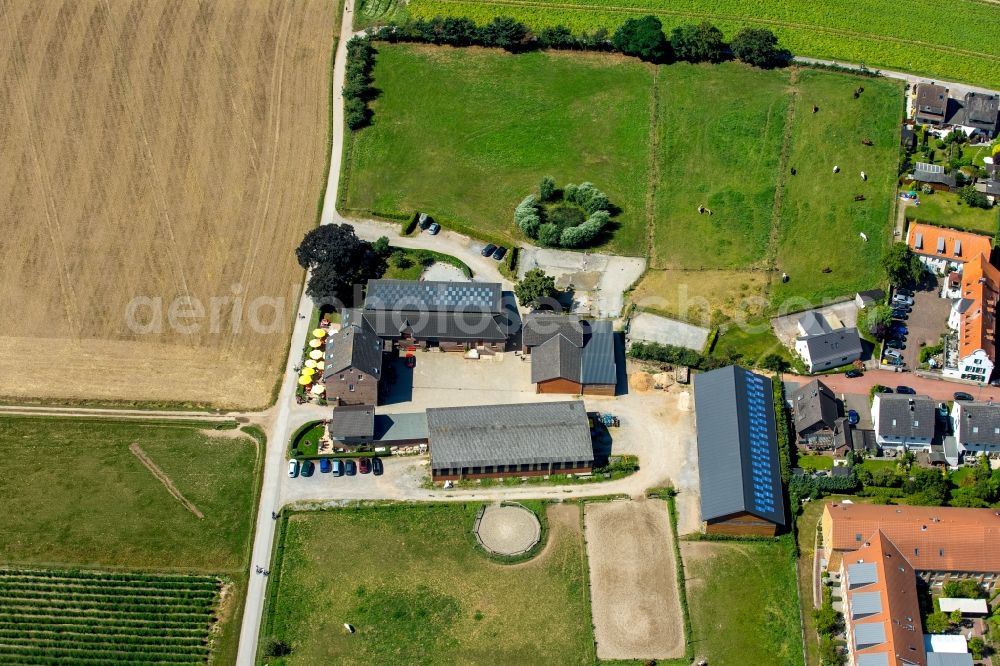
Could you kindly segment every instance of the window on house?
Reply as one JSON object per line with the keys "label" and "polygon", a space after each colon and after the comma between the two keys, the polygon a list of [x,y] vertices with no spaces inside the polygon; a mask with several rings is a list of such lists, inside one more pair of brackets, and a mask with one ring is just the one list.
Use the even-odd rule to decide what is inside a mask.
{"label": "window on house", "polygon": [[355,386],[354,384],[350,384],[349,386],[349,390],[350,392],[354,392],[355,390]]}

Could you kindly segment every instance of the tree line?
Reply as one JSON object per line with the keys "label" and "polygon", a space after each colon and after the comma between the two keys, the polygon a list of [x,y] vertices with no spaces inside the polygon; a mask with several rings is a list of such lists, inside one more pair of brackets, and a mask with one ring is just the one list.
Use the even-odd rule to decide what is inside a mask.
{"label": "tree line", "polygon": [[779,46],[777,38],[770,30],[762,28],[743,28],[726,44],[722,31],[709,22],[677,26],[666,35],[660,20],[652,15],[627,19],[613,34],[603,28],[593,32],[573,33],[567,26],[557,25],[534,32],[524,24],[510,17],[496,17],[484,25],[478,25],[468,18],[436,17],[429,19],[410,19],[400,23],[391,23],[373,30],[371,34],[374,39],[390,42],[419,42],[460,47],[475,45],[502,48],[511,52],[522,52],[550,48],[618,52],[656,63],[667,63],[677,61],[702,62],[719,62],[732,58],[754,66],[766,68],[781,66],[788,63],[792,57],[789,51]]}

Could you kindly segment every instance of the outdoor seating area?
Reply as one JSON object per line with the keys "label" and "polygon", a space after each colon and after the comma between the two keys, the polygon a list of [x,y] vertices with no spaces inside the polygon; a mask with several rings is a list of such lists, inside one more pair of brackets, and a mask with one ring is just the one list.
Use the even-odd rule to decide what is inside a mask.
{"label": "outdoor seating area", "polygon": [[295,369],[299,373],[298,384],[300,389],[297,393],[297,402],[301,404],[307,402],[311,402],[324,405],[326,388],[322,380],[325,367],[325,357],[327,336],[337,331],[335,326],[325,317],[319,322],[319,326],[311,331],[302,363]]}

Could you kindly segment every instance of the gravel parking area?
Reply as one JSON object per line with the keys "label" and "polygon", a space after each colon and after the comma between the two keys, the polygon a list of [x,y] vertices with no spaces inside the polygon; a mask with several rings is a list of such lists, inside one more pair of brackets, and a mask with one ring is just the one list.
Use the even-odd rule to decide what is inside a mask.
{"label": "gravel parking area", "polygon": [[640,313],[631,319],[628,334],[629,340],[640,340],[684,347],[700,352],[704,349],[709,333],[709,329],[693,325],[676,320],[648,313]]}
{"label": "gravel parking area", "polygon": [[446,263],[439,262],[435,262],[428,267],[421,276],[423,280],[434,281],[471,282],[464,274],[461,269]]}
{"label": "gravel parking area", "polygon": [[623,293],[637,281],[645,269],[646,260],[642,258],[625,257],[529,247],[522,247],[518,267],[519,278],[532,268],[540,268],[550,275],[555,277],[557,286],[562,289],[571,288],[575,291],[574,299],[580,303],[580,309],[599,317],[618,317],[621,313],[624,303]]}
{"label": "gravel parking area", "polygon": [[507,505],[491,505],[486,508],[476,530],[476,534],[481,545],[488,550],[496,554],[509,556],[521,554],[533,547],[540,539],[540,524],[536,516],[531,511],[519,506]]}
{"label": "gravel parking area", "polygon": [[584,516],[590,574],[593,620],[598,659],[659,659],[679,657],[684,655],[683,623],[677,586],[676,568],[667,505],[661,499],[587,504]]}
{"label": "gravel parking area", "polygon": [[[772,327],[779,340],[786,346],[794,350],[795,340],[799,336],[798,321],[807,313],[803,311],[788,315],[772,318]],[[837,318],[847,328],[856,326],[859,309],[853,300],[849,300],[815,309],[812,311],[823,314],[832,324]]]}

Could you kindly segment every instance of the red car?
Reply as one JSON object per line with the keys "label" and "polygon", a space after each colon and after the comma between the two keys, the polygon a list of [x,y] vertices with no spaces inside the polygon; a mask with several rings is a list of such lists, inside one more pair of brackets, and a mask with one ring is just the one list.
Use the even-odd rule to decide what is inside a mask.
{"label": "red car", "polygon": [[371,459],[363,457],[358,460],[359,473],[366,474],[370,473],[371,469]]}
{"label": "red car", "polygon": [[411,355],[407,355],[404,359],[405,367],[411,369],[415,368],[416,362],[415,357]]}

